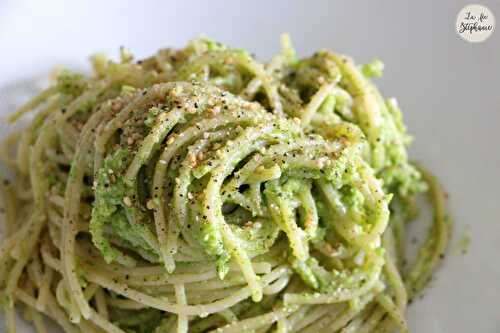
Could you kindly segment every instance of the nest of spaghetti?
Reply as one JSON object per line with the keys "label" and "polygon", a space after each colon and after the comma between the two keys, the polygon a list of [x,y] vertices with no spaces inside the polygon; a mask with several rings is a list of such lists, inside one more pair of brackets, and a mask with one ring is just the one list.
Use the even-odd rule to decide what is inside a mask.
{"label": "nest of spaghetti", "polygon": [[[163,49],[154,56],[137,62],[123,49],[120,62],[112,62],[100,55],[93,57],[93,77],[62,71],[54,84],[13,114],[13,121],[31,110],[38,110],[26,128],[6,139],[2,155],[15,177],[3,183],[7,236],[0,253],[0,287],[9,331],[15,332],[14,305],[22,303],[25,317],[42,333],[46,327],[42,313],[56,321],[66,332],[221,332],[370,332],[395,329],[407,331],[404,314],[408,300],[422,289],[445,250],[449,225],[444,209],[443,192],[431,175],[407,162],[406,146],[409,141],[395,100],[384,100],[368,78],[380,74],[380,61],[359,67],[348,58],[323,50],[306,59],[297,59],[285,36],[282,52],[264,66],[247,53],[206,39],[196,39],[182,50]],[[404,269],[405,223],[416,216],[415,196],[427,190],[435,211],[428,236],[412,266]]]}

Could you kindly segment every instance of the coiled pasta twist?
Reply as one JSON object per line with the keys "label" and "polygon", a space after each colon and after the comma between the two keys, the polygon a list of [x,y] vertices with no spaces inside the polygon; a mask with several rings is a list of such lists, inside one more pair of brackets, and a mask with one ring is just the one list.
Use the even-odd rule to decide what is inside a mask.
{"label": "coiled pasta twist", "polygon": [[[93,58],[94,78],[63,71],[55,84],[20,108],[12,120],[34,109],[39,109],[27,129],[6,139],[2,157],[15,174],[15,186],[6,180],[1,187],[5,198],[6,240],[0,250],[0,287],[9,332],[15,332],[14,302],[26,304],[26,316],[41,333],[47,330],[40,312],[52,318],[67,332],[298,332],[369,332],[395,329],[408,331],[403,317],[407,304],[424,286],[445,251],[449,226],[442,191],[430,173],[407,162],[406,145],[409,141],[395,100],[385,101],[368,78],[381,72],[378,61],[358,68],[350,59],[325,50],[298,61],[287,37],[283,37],[283,51],[264,66],[243,50],[232,49],[207,39],[197,39],[181,50],[160,50],[155,56],[133,63],[131,55],[122,50],[120,63],[110,62],[100,54]],[[433,226],[410,273],[403,274],[405,223],[415,215],[415,195],[427,189],[435,210]]]}

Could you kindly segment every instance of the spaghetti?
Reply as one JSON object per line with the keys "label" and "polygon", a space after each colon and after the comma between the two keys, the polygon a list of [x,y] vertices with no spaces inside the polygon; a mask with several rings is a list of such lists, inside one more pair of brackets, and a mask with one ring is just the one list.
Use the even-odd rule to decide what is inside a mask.
{"label": "spaghetti", "polygon": [[[5,179],[2,185],[5,215],[5,240],[0,250],[0,290],[8,332],[15,332],[15,305],[20,305],[38,332],[47,332],[44,316],[51,318],[67,332],[179,332],[379,332],[395,330],[408,331],[404,316],[407,303],[424,287],[446,249],[450,223],[444,209],[444,194],[432,175],[408,162],[406,148],[409,141],[396,100],[384,100],[369,78],[381,74],[382,65],[378,61],[359,67],[349,58],[324,50],[304,59],[297,59],[286,35],[282,38],[283,51],[266,64],[260,63],[247,53],[204,38],[191,41],[184,50],[163,49],[150,58],[134,62],[132,56],[122,48],[120,62],[112,62],[100,54],[92,58],[95,73],[92,77],[61,71],[55,84],[23,106],[9,118],[12,122],[33,110],[38,110],[28,127],[5,140],[2,159],[15,175],[13,182]],[[405,224],[416,216],[415,196],[426,191],[434,209],[434,222],[413,266],[405,269]]]}

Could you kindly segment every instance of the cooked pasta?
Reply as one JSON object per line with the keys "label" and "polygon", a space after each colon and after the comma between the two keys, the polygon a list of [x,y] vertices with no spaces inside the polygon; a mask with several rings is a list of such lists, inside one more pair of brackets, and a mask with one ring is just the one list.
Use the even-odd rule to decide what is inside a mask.
{"label": "cooked pasta", "polygon": [[[15,332],[15,306],[19,305],[38,332],[47,332],[45,317],[51,318],[66,332],[158,333],[167,332],[279,332],[362,332],[409,331],[405,321],[405,306],[422,290],[445,252],[450,228],[442,189],[429,172],[408,162],[406,147],[410,142],[396,100],[383,98],[369,78],[381,75],[383,65],[378,61],[359,67],[349,58],[324,49],[305,59],[297,59],[287,36],[282,37],[282,51],[265,65],[248,53],[204,38],[194,40],[181,50],[163,49],[151,57],[137,61],[123,48],[118,63],[98,54],[91,59],[95,73],[91,76],[61,70],[54,84],[12,114],[10,122],[36,111],[25,129],[6,139],[2,151],[3,163],[11,170],[2,183],[5,239],[0,250],[0,289],[7,332]],[[433,223],[413,265],[406,265],[406,223],[417,216],[416,196],[426,192],[434,210]]]}

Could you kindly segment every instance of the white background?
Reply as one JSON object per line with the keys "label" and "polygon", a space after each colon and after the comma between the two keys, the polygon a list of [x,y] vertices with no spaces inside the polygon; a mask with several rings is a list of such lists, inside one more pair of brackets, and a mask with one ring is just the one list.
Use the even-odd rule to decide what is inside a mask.
{"label": "white background", "polygon": [[[12,112],[13,93],[30,82],[47,74],[54,65],[63,64],[83,69],[88,56],[97,51],[105,51],[116,56],[119,45],[124,45],[140,56],[148,55],[163,46],[182,46],[190,38],[203,34],[232,45],[253,51],[262,59],[267,59],[278,50],[279,33],[289,32],[300,55],[308,54],[319,48],[326,47],[351,55],[360,63],[378,57],[386,64],[385,77],[377,82],[386,96],[396,96],[404,112],[405,120],[416,139],[412,149],[413,157],[426,165],[437,174],[450,194],[450,205],[456,226],[449,253],[424,299],[416,301],[409,309],[409,322],[413,332],[436,333],[456,332],[499,333],[500,328],[500,26],[484,43],[474,44],[465,42],[455,32],[456,15],[467,2],[461,1],[312,1],[102,1],[28,1],[0,0],[0,113]],[[465,233],[471,237],[471,245],[466,255],[461,254],[458,242]],[[500,2],[491,0],[480,2],[490,8],[500,21]],[[9,130],[0,119],[0,136]]]}

